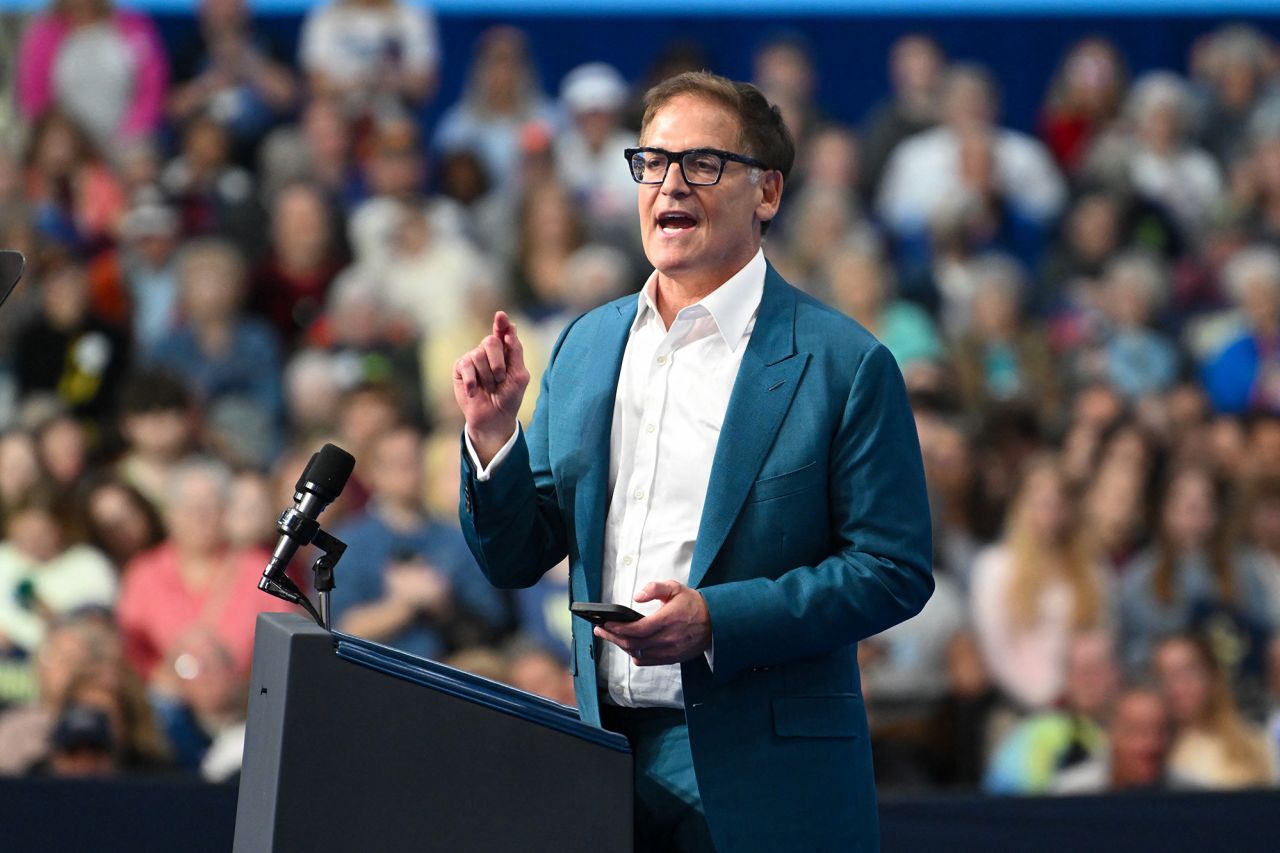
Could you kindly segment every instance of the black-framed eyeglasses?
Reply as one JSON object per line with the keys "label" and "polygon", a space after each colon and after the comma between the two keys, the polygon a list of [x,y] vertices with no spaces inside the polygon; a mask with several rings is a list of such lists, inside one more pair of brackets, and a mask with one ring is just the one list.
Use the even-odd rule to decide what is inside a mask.
{"label": "black-framed eyeglasses", "polygon": [[756,159],[731,152],[710,148],[698,148],[675,152],[653,147],[627,148],[624,152],[633,178],[639,184],[661,184],[665,180],[671,161],[679,162],[685,182],[694,186],[711,186],[719,182],[727,162],[736,162],[764,170],[771,169],[766,164]]}

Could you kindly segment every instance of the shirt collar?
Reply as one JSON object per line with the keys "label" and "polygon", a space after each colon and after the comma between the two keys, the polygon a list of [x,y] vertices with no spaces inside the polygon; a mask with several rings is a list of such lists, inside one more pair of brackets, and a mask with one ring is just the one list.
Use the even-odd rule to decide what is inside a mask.
{"label": "shirt collar", "polygon": [[[767,267],[762,248],[758,250],[746,265],[721,285],[695,304],[703,307],[715,322],[722,338],[731,351],[736,351],[750,322],[757,312],[762,298]],[[651,318],[660,319],[653,295],[657,279],[656,269],[650,276],[638,296],[639,307],[632,327],[633,331]]]}

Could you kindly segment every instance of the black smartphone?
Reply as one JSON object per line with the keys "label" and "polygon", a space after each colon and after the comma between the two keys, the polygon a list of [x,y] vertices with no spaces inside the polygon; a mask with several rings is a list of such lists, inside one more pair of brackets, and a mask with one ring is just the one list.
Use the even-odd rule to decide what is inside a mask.
{"label": "black smartphone", "polygon": [[583,618],[596,625],[601,625],[608,622],[633,622],[643,618],[643,614],[623,605],[591,602],[571,602],[570,607],[571,612],[575,615]]}

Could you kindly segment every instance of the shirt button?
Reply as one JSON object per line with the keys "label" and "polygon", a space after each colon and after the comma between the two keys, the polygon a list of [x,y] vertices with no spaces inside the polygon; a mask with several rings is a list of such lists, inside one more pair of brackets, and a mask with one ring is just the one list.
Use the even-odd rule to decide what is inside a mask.
{"label": "shirt button", "polygon": [[660,365],[665,365],[667,361],[667,357],[665,355],[661,355],[657,357],[657,363]]}
{"label": "shirt button", "polygon": [[655,424],[648,424],[646,427],[646,432],[651,433],[655,432],[656,428]]}
{"label": "shirt button", "polygon": [[639,489],[635,491],[634,496],[636,500],[640,501],[644,499],[645,493],[643,489]]}
{"label": "shirt button", "polygon": [[633,560],[631,556],[628,555],[623,558],[623,564],[628,566],[632,564]]}

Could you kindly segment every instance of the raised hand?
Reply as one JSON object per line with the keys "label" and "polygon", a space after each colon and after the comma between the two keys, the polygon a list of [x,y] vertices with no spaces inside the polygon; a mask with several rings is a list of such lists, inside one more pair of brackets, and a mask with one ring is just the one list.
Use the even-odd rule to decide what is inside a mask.
{"label": "raised hand", "polygon": [[454,362],[453,387],[455,398],[464,415],[468,434],[482,464],[487,465],[516,430],[517,417],[530,376],[524,362],[523,347],[517,335],[515,326],[505,312],[500,311],[495,314],[492,332],[477,346]]}

